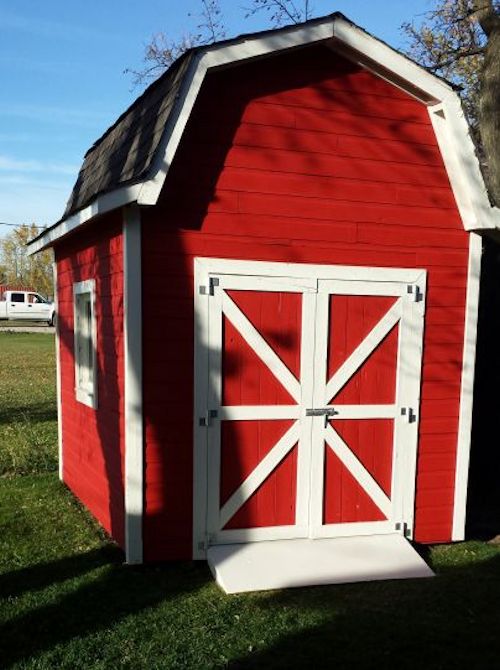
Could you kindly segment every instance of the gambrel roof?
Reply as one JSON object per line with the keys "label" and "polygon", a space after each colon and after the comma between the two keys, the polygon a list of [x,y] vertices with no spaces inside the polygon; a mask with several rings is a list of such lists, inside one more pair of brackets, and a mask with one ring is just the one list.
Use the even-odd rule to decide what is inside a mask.
{"label": "gambrel roof", "polygon": [[240,36],[233,39],[191,49],[182,56],[132,104],[88,151],[62,218],[30,243],[30,254],[50,245],[57,239],[96,216],[128,204],[155,205],[205,76],[210,71],[255,58],[269,56],[291,49],[321,43],[396,85],[427,105],[463,222],[467,230],[500,227],[499,211],[491,206],[475,152],[458,96],[451,84],[431,74],[405,56],[369,34],[338,12],[327,16],[284,28]]}

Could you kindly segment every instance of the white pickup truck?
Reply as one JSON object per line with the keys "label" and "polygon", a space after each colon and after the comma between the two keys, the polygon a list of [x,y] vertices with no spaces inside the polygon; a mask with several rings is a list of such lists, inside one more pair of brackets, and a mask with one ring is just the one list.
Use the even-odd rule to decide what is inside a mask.
{"label": "white pickup truck", "polygon": [[54,325],[55,315],[55,308],[54,304],[36,292],[28,291],[8,291],[4,292],[0,298],[0,319],[19,320],[30,320],[45,321],[50,325]]}

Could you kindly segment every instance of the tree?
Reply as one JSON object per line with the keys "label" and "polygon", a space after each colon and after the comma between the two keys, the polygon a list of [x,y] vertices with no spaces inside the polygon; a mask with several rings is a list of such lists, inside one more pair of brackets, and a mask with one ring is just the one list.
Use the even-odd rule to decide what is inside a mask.
{"label": "tree", "polygon": [[279,27],[286,24],[298,23],[306,21],[312,17],[313,10],[310,0],[304,0],[300,3],[296,0],[252,0],[251,5],[247,13],[247,17],[255,14],[259,12],[265,12],[269,15],[270,22],[273,27]]}
{"label": "tree", "polygon": [[52,267],[53,255],[51,250],[45,250],[33,256],[28,256],[26,243],[38,234],[38,227],[34,224],[29,225],[23,224],[16,228],[8,235],[0,241],[0,279],[2,283],[24,285],[31,287],[44,295],[53,295],[53,278]]}
{"label": "tree", "polygon": [[[173,38],[165,33],[160,32],[152,36],[150,42],[146,45],[144,56],[145,67],[139,70],[128,68],[124,72],[133,75],[133,86],[140,85],[158,76],[188,49],[205,44],[209,44],[224,39],[227,32],[219,0],[200,0],[200,11],[197,15],[189,13],[188,17],[197,19],[196,31],[188,32],[178,39]],[[272,26],[277,27],[292,23],[299,23],[311,18],[313,10],[310,0],[251,0],[250,5],[245,11],[245,18],[261,12],[267,13]]]}
{"label": "tree", "polygon": [[434,9],[426,13],[419,25],[414,22],[403,24],[402,28],[409,39],[408,55],[432,72],[442,76],[460,86],[464,108],[488,182],[490,195],[495,204],[500,205],[500,153],[498,149],[500,136],[500,0],[436,0]]}
{"label": "tree", "polygon": [[146,64],[145,68],[138,70],[128,68],[124,71],[133,75],[133,85],[142,84],[158,76],[186,51],[193,47],[218,41],[226,38],[226,32],[220,7],[219,0],[201,0],[201,10],[199,14],[188,14],[189,17],[197,17],[196,32],[189,32],[177,39],[173,39],[162,32],[155,34],[145,48],[144,60]]}

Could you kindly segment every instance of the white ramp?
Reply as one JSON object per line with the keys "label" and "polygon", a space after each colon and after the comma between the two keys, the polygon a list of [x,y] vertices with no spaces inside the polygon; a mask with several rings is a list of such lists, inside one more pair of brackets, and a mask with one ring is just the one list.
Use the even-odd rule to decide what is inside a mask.
{"label": "white ramp", "polygon": [[207,553],[207,559],[211,570],[217,582],[226,593],[231,593],[366,581],[430,577],[435,574],[401,534],[323,539],[304,539],[282,540],[212,546]]}

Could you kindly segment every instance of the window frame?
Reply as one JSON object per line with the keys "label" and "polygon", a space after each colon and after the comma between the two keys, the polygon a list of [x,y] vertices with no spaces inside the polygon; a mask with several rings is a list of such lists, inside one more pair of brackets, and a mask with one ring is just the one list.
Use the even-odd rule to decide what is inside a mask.
{"label": "window frame", "polygon": [[[82,403],[93,409],[97,409],[98,403],[97,368],[97,332],[95,302],[95,279],[89,279],[84,281],[73,283],[74,338],[75,389],[75,396],[77,401]],[[92,367],[89,373],[89,382],[88,386],[83,386],[80,382],[83,362],[80,357],[80,350],[79,343],[82,333],[78,327],[78,314],[80,302],[85,295],[89,295],[90,305],[90,335],[92,347]]]}

